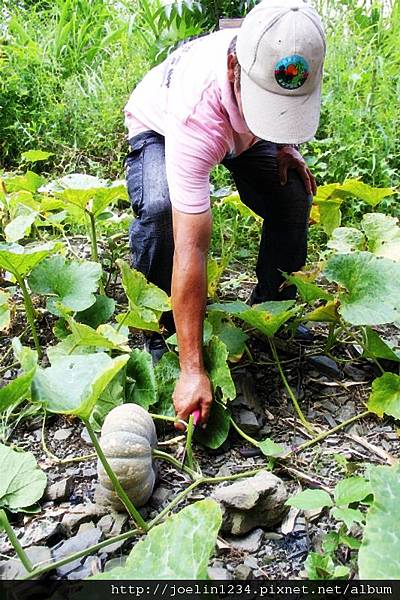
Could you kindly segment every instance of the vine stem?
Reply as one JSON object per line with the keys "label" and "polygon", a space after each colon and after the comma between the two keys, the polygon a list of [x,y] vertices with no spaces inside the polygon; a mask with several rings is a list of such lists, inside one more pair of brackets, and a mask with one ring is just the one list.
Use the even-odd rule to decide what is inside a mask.
{"label": "vine stem", "polygon": [[97,454],[92,452],[92,454],[74,457],[63,459],[61,459],[51,452],[46,443],[45,438],[45,431],[46,415],[46,411],[44,414],[41,431],[41,444],[44,451],[48,457],[59,465],[63,464],[67,464],[75,462],[79,462],[91,459],[96,458]]}
{"label": "vine stem", "polygon": [[[90,230],[91,248],[92,260],[99,263],[98,249],[97,240],[97,236],[95,218],[94,214],[89,211],[85,211],[89,218]],[[103,282],[101,277],[100,279],[99,286],[99,290],[100,294],[104,295],[105,293]]]}
{"label": "vine stem", "polygon": [[280,375],[283,383],[290,398],[293,404],[299,418],[301,422],[306,429],[310,434],[315,435],[316,433],[310,424],[305,417],[295,396],[287,380],[282,368],[276,348],[275,344],[272,338],[268,337],[269,344]]}
{"label": "vine stem", "polygon": [[369,351],[364,342],[357,338],[357,336],[352,332],[350,328],[343,326],[345,327],[343,327],[346,332],[363,350],[363,351],[367,357],[371,359],[378,368],[382,375],[386,372],[385,371],[376,358],[373,354]]}
{"label": "vine stem", "polygon": [[185,451],[184,455],[183,464],[187,459],[187,466],[193,471],[193,461],[192,440],[194,428],[194,417],[192,413],[189,418],[186,437]]}
{"label": "vine stem", "polygon": [[193,480],[198,480],[202,477],[197,473],[190,467],[185,465],[182,465],[181,462],[171,455],[162,451],[157,449],[152,449],[152,456],[157,459],[163,460],[170,463],[178,469],[183,471],[189,475]]}
{"label": "vine stem", "polygon": [[230,422],[239,435],[245,439],[247,441],[253,445],[257,447],[259,446],[259,442],[247,434],[241,429],[240,428],[233,419],[234,418],[230,417]]}
{"label": "vine stem", "polygon": [[367,410],[352,417],[332,428],[324,432],[320,433],[312,439],[305,442],[287,454],[280,458],[286,459],[293,454],[296,454],[312,446],[340,430],[356,421],[368,416],[371,412]]}
{"label": "vine stem", "polygon": [[26,554],[17,538],[15,533],[9,522],[7,515],[3,509],[0,509],[0,523],[3,527],[7,535],[21,562],[28,573],[30,578],[33,568],[32,563]]}
{"label": "vine stem", "polygon": [[50,571],[58,568],[73,561],[93,553],[108,545],[112,544],[116,542],[123,541],[141,533],[137,528],[110,538],[83,550],[77,552],[61,559],[47,564],[41,567],[35,568],[25,576],[21,578],[22,580],[27,579],[32,579],[42,575]]}
{"label": "vine stem", "polygon": [[27,319],[31,330],[36,351],[37,351],[39,360],[42,356],[42,352],[38,336],[35,320],[36,317],[35,312],[30,295],[23,277],[17,276],[15,275],[18,283],[21,288],[23,295],[26,312]]}
{"label": "vine stem", "polygon": [[82,419],[86,427],[97,454],[108,476],[112,483],[117,494],[125,506],[128,512],[136,524],[146,533],[149,528],[145,521],[131,501],[114,473],[105,456],[94,432],[90,424],[88,419]]}

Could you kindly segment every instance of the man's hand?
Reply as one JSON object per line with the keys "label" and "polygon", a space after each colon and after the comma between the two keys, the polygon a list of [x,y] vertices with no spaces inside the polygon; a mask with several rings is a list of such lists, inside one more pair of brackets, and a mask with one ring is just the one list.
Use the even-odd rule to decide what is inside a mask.
{"label": "man's hand", "polygon": [[[209,415],[213,398],[211,386],[210,382],[205,372],[202,371],[198,373],[181,373],[175,388],[173,399],[175,410],[177,418],[187,421],[192,413],[197,409],[200,410],[200,423],[204,426],[206,425]],[[175,427],[180,430],[184,430],[183,423],[176,423]]]}
{"label": "man's hand", "polygon": [[284,185],[287,183],[287,174],[289,169],[293,169],[297,171],[301,177],[305,186],[306,190],[309,195],[315,195],[317,191],[317,187],[315,179],[302,156],[296,149],[290,146],[284,146],[278,150],[277,158],[278,170],[281,184]]}

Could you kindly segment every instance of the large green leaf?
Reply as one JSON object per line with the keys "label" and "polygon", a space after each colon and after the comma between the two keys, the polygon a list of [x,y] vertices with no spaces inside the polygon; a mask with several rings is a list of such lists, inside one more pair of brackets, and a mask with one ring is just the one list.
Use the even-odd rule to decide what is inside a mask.
{"label": "large green leaf", "polygon": [[288,284],[295,285],[298,291],[301,298],[307,303],[312,303],[318,300],[323,299],[328,301],[332,300],[332,295],[327,292],[322,288],[312,282],[308,281],[304,278],[298,275],[290,275],[286,277]]}
{"label": "large green leaf", "polygon": [[91,414],[89,421],[95,431],[100,432],[105,418],[112,409],[124,403],[125,399],[124,394],[124,389],[121,383],[121,371],[120,374],[111,381],[104,390],[97,401]]}
{"label": "large green leaf", "polygon": [[339,227],[333,230],[331,239],[327,242],[327,247],[334,250],[338,253],[344,253],[346,254],[358,250],[363,250],[365,245],[365,239],[362,232],[352,227]]}
{"label": "large green leaf", "polygon": [[333,561],[332,557],[328,555],[324,555],[314,552],[310,552],[304,564],[305,569],[309,580],[322,580],[343,579],[347,579],[350,572],[348,567],[341,565],[336,566]]}
{"label": "large green leaf", "polygon": [[371,325],[388,323],[396,321],[399,317],[400,312],[400,264],[391,260],[375,256],[368,252],[358,252],[351,254],[344,254],[332,256],[329,260],[325,269],[325,274],[329,281],[334,281],[348,290],[340,294],[339,297],[341,304],[339,311],[345,320],[354,325]]}
{"label": "large green leaf", "polygon": [[59,195],[60,199],[65,203],[65,209],[73,216],[79,215],[76,209],[81,212],[91,212],[96,218],[101,214],[108,205],[115,201],[122,199],[128,200],[126,187],[123,185],[94,188],[79,188],[81,189],[72,188],[64,189]]}
{"label": "large green leaf", "polygon": [[172,400],[172,395],[174,391],[180,372],[179,357],[173,352],[166,352],[155,366],[155,374],[157,386],[158,400],[156,407],[158,413],[173,417],[175,413]]}
{"label": "large green leaf", "polygon": [[338,322],[340,319],[338,312],[339,301],[335,300],[326,303],[326,304],[316,308],[310,312],[305,314],[302,320],[304,321],[323,322]]}
{"label": "large green leaf", "polygon": [[47,483],[46,475],[39,469],[35,458],[33,454],[29,452],[18,452],[0,443],[0,470],[1,474],[0,483],[0,507],[15,511],[29,507],[39,500],[42,496]]}
{"label": "large green leaf", "polygon": [[35,192],[44,184],[46,180],[42,177],[31,171],[28,171],[23,175],[8,177],[5,181],[6,188],[8,192],[17,192],[21,190],[25,190],[31,192]]}
{"label": "large green leaf", "polygon": [[336,228],[340,227],[342,215],[340,208],[342,201],[337,199],[332,199],[321,201],[319,201],[316,197],[315,202],[319,208],[320,222],[325,232],[330,237]]}
{"label": "large green leaf", "polygon": [[339,481],[336,485],[334,491],[334,497],[336,505],[341,506],[346,506],[354,502],[360,502],[373,492],[372,491],[369,481],[359,476],[356,476],[348,478]]}
{"label": "large green leaf", "polygon": [[31,162],[31,163],[43,161],[47,160],[49,158],[54,155],[54,153],[40,150],[30,150],[22,153],[21,158],[26,162]]}
{"label": "large green leaf", "polygon": [[256,305],[251,308],[242,301],[229,302],[225,304],[212,304],[208,310],[217,310],[222,311],[237,317],[250,325],[254,327],[267,336],[273,336],[283,324],[296,314],[298,308],[294,306],[295,300],[290,300],[286,301],[271,301]]}
{"label": "large green leaf", "polygon": [[144,539],[136,544],[128,557],[124,567],[119,567],[91,578],[94,579],[119,580],[156,580],[160,579],[169,580],[208,580],[207,569],[209,560],[213,552],[222,520],[221,510],[217,502],[211,499],[206,499],[195,503],[185,508],[178,513],[169,517],[164,523],[151,529]]}
{"label": "large green leaf", "polygon": [[8,328],[10,324],[10,317],[11,319],[10,310],[10,306],[9,302],[10,298],[10,294],[7,293],[0,290],[0,331]]}
{"label": "large green leaf", "polygon": [[31,385],[36,369],[36,365],[35,367],[13,379],[12,381],[0,389],[0,413],[9,407],[14,405],[15,406],[30,397]]}
{"label": "large green leaf", "polygon": [[118,315],[117,320],[127,326],[154,331],[159,331],[158,321],[162,313],[171,309],[170,301],[166,293],[155,285],[147,282],[143,274],[138,271],[131,269],[125,261],[118,259],[117,263],[121,271],[122,279],[122,283],[129,302],[129,312],[123,315]]}
{"label": "large green leaf", "polygon": [[107,322],[115,312],[115,300],[104,295],[95,295],[95,303],[90,306],[86,309],[78,312],[75,316],[75,320],[96,329],[100,325]]}
{"label": "large green leaf", "polygon": [[230,427],[230,415],[228,410],[217,401],[214,401],[212,405],[209,420],[205,429],[196,428],[196,439],[205,446],[212,449],[217,449],[224,443],[228,436]]}
{"label": "large green leaf", "polygon": [[127,378],[133,381],[127,389],[127,401],[138,404],[146,409],[157,402],[157,390],[152,358],[148,352],[136,348],[132,351],[127,364]]}
{"label": "large green leaf", "polygon": [[109,383],[124,366],[128,360],[128,356],[122,356],[112,359],[106,353],[97,353],[82,355],[72,355],[68,357],[59,358],[52,366],[45,369],[38,369],[33,381],[32,392],[33,400],[43,402],[50,412],[66,414],[73,414],[85,419],[89,417],[98,399]]}
{"label": "large green leaf", "polygon": [[208,313],[208,318],[205,322],[211,326],[210,336],[206,343],[208,344],[213,334],[217,336],[226,345],[228,352],[228,360],[231,362],[238,362],[241,358],[245,350],[248,337],[246,333],[229,320],[223,312],[210,310]]}
{"label": "large green leaf", "polygon": [[0,243],[0,267],[11,273],[16,277],[25,277],[30,271],[50,254],[59,250],[63,245],[56,242],[50,242],[45,244],[36,244],[25,246],[17,244]]}
{"label": "large green leaf", "polygon": [[364,355],[368,357],[371,355],[377,358],[385,359],[400,362],[400,350],[396,348],[391,346],[389,342],[384,340],[380,337],[378,333],[369,327],[365,328],[366,339]]}
{"label": "large green leaf", "polygon": [[387,580],[400,580],[400,519],[398,518],[400,502],[400,463],[391,467],[383,466],[371,467],[369,473],[370,481],[374,496],[374,501],[367,514],[363,540],[358,556],[359,575],[360,579]]}
{"label": "large green leaf", "polygon": [[400,376],[393,373],[384,373],[382,376],[374,380],[372,384],[372,391],[368,401],[367,409],[381,417],[385,414],[400,419]]}
{"label": "large green leaf", "polygon": [[258,443],[258,447],[265,456],[270,457],[276,457],[281,455],[285,451],[283,447],[275,442],[271,438],[267,438],[259,442]]}
{"label": "large green leaf", "polygon": [[[107,349],[112,350],[117,350],[125,352],[129,350],[124,343],[126,339],[125,337],[120,335],[110,326],[102,325],[96,330],[88,326],[77,322],[73,318],[68,318],[67,321],[71,330],[72,334],[73,345],[77,348],[80,347],[90,347]],[[118,341],[120,337],[122,341]]]}
{"label": "large green leaf", "polygon": [[236,390],[227,361],[228,357],[228,351],[225,344],[217,337],[213,336],[209,344],[204,353],[205,359],[205,365],[208,372],[213,389],[215,395],[219,389],[221,396],[221,400],[225,403],[229,400],[234,400],[236,396]]}
{"label": "large green leaf", "polygon": [[368,241],[368,250],[371,252],[380,256],[384,256],[393,260],[400,261],[400,228],[397,223],[397,219],[393,217],[379,213],[370,213],[363,216],[361,225],[364,231]]}
{"label": "large green leaf", "polygon": [[5,235],[7,243],[13,243],[18,241],[23,238],[30,233],[31,227],[37,217],[37,213],[31,212],[30,214],[22,215],[18,216],[8,223],[4,230]]}
{"label": "large green leaf", "polygon": [[327,492],[323,490],[313,489],[307,489],[291,497],[286,501],[286,505],[292,506],[304,510],[312,510],[327,507],[331,507],[333,504],[332,500],[330,496]]}
{"label": "large green leaf", "polygon": [[374,207],[381,202],[384,198],[394,194],[394,188],[380,188],[374,187],[357,180],[346,180],[340,187],[340,192],[344,195],[349,196],[353,196],[362,200],[371,206]]}
{"label": "large green leaf", "polygon": [[50,257],[45,260],[33,270],[29,278],[29,286],[34,293],[50,296],[47,302],[47,307],[50,313],[60,316],[60,312],[55,304],[60,301],[68,310],[81,311],[93,305],[96,299],[94,294],[98,287],[102,272],[100,263],[88,261],[67,260],[62,256],[58,255]]}

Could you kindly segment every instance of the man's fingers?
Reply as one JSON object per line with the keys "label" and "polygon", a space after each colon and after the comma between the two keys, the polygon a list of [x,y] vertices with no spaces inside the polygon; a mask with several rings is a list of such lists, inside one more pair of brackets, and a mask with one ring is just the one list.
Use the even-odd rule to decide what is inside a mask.
{"label": "man's fingers", "polygon": [[201,414],[200,421],[204,427],[207,423],[209,418],[212,402],[212,400],[207,401],[203,400],[200,405],[200,410]]}
{"label": "man's fingers", "polygon": [[286,163],[286,162],[281,161],[283,162],[278,163],[278,169],[280,182],[282,186],[287,184],[287,175],[288,167]]}
{"label": "man's fingers", "polygon": [[313,188],[311,180],[309,175],[309,171],[307,167],[303,167],[299,169],[299,172],[302,178],[308,195],[312,195],[313,193]]}
{"label": "man's fingers", "polygon": [[312,194],[315,196],[317,193],[317,186],[315,177],[313,175],[309,169],[308,168],[308,172],[311,183],[312,189]]}

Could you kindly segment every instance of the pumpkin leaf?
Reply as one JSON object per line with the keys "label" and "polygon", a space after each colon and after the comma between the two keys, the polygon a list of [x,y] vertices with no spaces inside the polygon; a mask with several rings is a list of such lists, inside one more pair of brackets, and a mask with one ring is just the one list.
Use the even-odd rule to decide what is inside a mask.
{"label": "pumpkin leaf", "polygon": [[29,278],[29,286],[34,293],[50,296],[47,301],[47,309],[53,314],[60,316],[60,311],[56,304],[60,301],[67,310],[81,311],[93,305],[96,299],[94,294],[98,287],[102,272],[100,264],[89,261],[68,260],[62,256],[58,255],[50,257],[45,260],[33,270]]}
{"label": "pumpkin leaf", "polygon": [[367,514],[362,544],[358,555],[359,579],[390,580],[398,580],[400,571],[400,520],[394,516],[398,514],[398,508],[400,504],[400,464],[398,463],[391,467],[383,466],[371,467],[369,473],[371,485],[374,497],[374,501]]}
{"label": "pumpkin leaf", "polygon": [[28,371],[23,373],[11,381],[6,385],[0,389],[0,413],[12,405],[17,406],[17,405],[30,397],[31,385],[36,369],[36,364],[35,367]]}
{"label": "pumpkin leaf", "polygon": [[47,479],[45,473],[39,469],[35,458],[33,454],[29,452],[20,452],[12,449],[1,443],[0,444],[0,470],[2,475],[0,481],[0,507],[15,511],[22,510],[31,506],[41,498],[45,489],[47,483]]}
{"label": "pumpkin leaf", "polygon": [[42,402],[50,412],[65,414],[72,414],[84,419],[88,419],[100,396],[110,382],[124,366],[129,359],[126,355],[111,359],[107,354],[99,352],[94,354],[73,355],[60,358],[49,367],[45,369],[38,368],[33,381],[32,390],[32,397],[34,401]]}
{"label": "pumpkin leaf", "polygon": [[208,319],[204,323],[208,322],[211,327],[209,342],[212,335],[216,336],[226,345],[228,352],[228,361],[234,363],[240,360],[246,348],[246,342],[248,338],[247,334],[233,323],[226,319],[226,315],[219,311],[208,311]]}
{"label": "pumpkin leaf", "polygon": [[34,193],[47,181],[44,178],[31,171],[27,171],[24,175],[13,176],[5,178],[5,183],[8,193],[17,192],[24,190]]}
{"label": "pumpkin leaf", "polygon": [[286,278],[287,283],[290,285],[295,285],[302,300],[308,303],[312,303],[316,301],[321,299],[329,301],[333,299],[332,295],[327,292],[315,284],[311,282],[307,281],[303,278],[298,276],[292,275],[288,275]]}
{"label": "pumpkin leaf", "polygon": [[275,457],[279,456],[284,452],[284,448],[269,438],[266,439],[258,443],[258,447],[261,451],[266,457]]}
{"label": "pumpkin leaf", "polygon": [[394,194],[394,188],[377,188],[364,183],[358,180],[351,179],[346,181],[340,186],[339,191],[343,196],[353,196],[362,200],[371,206],[374,207],[381,202],[384,198]]}
{"label": "pumpkin leaf", "polygon": [[22,215],[18,216],[8,223],[4,229],[5,236],[7,242],[12,243],[16,242],[23,238],[30,233],[31,227],[37,217],[37,213],[31,212],[30,214]]}
{"label": "pumpkin leaf", "polygon": [[345,254],[358,250],[364,250],[365,239],[363,233],[357,229],[350,227],[339,227],[333,230],[331,239],[327,243],[327,247],[334,250],[338,253]]}
{"label": "pumpkin leaf", "polygon": [[388,259],[375,256],[368,252],[358,252],[351,254],[334,255],[330,258],[325,269],[325,275],[329,281],[334,281],[344,287],[346,291],[339,294],[340,304],[339,311],[345,320],[354,325],[371,325],[388,323],[398,320],[400,308],[400,264]]}
{"label": "pumpkin leaf", "polygon": [[365,328],[366,340],[364,354],[367,357],[371,355],[377,358],[385,359],[400,362],[400,350],[396,348],[391,346],[388,341],[383,340],[378,333],[369,327]]}
{"label": "pumpkin leaf", "polygon": [[121,271],[122,279],[122,283],[129,302],[129,312],[123,315],[118,315],[117,320],[124,323],[127,326],[154,331],[159,331],[159,326],[158,322],[162,312],[167,311],[171,309],[170,301],[166,293],[155,285],[147,282],[143,274],[138,271],[131,269],[125,261],[118,259],[117,263]]}
{"label": "pumpkin leaf", "polygon": [[9,299],[10,301],[10,294],[7,293],[0,290],[0,331],[7,329],[9,328],[11,317]]}
{"label": "pumpkin leaf", "polygon": [[355,476],[353,477],[347,478],[340,481],[336,484],[334,491],[334,498],[337,506],[347,506],[355,502],[359,502],[363,500],[372,493],[371,485],[364,477]]}
{"label": "pumpkin leaf", "polygon": [[313,489],[307,489],[291,497],[287,500],[285,504],[303,510],[311,510],[334,506],[332,500],[330,496],[327,492],[323,490]]}
{"label": "pumpkin leaf", "polygon": [[225,344],[217,337],[213,335],[208,347],[204,350],[205,365],[208,372],[214,393],[215,395],[219,389],[221,393],[221,399],[224,404],[229,400],[234,400],[236,396],[236,390],[227,361],[228,357],[228,351]]}
{"label": "pumpkin leaf", "polygon": [[110,325],[111,335],[115,340],[110,339],[110,335],[109,328],[100,325],[97,331],[88,326],[78,323],[73,318],[67,318],[67,321],[71,330],[73,338],[72,339],[76,348],[81,347],[87,347],[102,348],[112,350],[117,350],[125,352],[129,351],[129,347],[119,345],[116,341],[120,337],[125,343],[126,337],[120,336]]}
{"label": "pumpkin leaf", "polygon": [[146,409],[157,402],[157,394],[156,379],[151,356],[148,352],[135,348],[131,353],[126,368],[127,378],[134,381],[127,389],[127,401],[132,402],[141,406]]}
{"label": "pumpkin leaf", "polygon": [[179,357],[173,352],[166,352],[156,365],[154,370],[156,379],[158,396],[158,401],[156,407],[157,413],[169,416],[174,416],[175,414],[172,399],[172,395],[174,391],[177,380],[179,378],[180,372]]}
{"label": "pumpkin leaf", "polygon": [[196,440],[208,448],[215,449],[219,448],[226,440],[228,436],[230,427],[230,415],[228,410],[217,401],[214,401],[212,405],[208,422],[205,429],[196,428],[195,433]]}
{"label": "pumpkin leaf", "polygon": [[314,552],[310,552],[304,564],[305,569],[309,580],[322,580],[343,579],[347,579],[350,572],[350,568],[341,565],[335,566],[332,557],[328,555],[324,555]]}
{"label": "pumpkin leaf", "polygon": [[56,242],[50,242],[45,244],[37,244],[22,246],[18,244],[0,243],[0,267],[13,274],[16,278],[21,277],[25,277],[30,271],[50,254],[58,251],[63,245]]}
{"label": "pumpkin leaf", "polygon": [[266,302],[256,305],[251,308],[245,303],[240,301],[230,302],[223,304],[212,304],[208,310],[217,310],[222,311],[237,317],[258,330],[266,336],[273,336],[283,324],[295,315],[299,311],[298,307],[294,307],[295,300],[289,300],[287,301],[274,301]]}
{"label": "pumpkin leaf", "polygon": [[121,371],[120,374],[111,381],[104,390],[99,397],[90,416],[89,421],[95,431],[100,432],[105,418],[112,409],[124,403],[125,399],[124,394],[124,389],[121,383]]}
{"label": "pumpkin leaf", "polygon": [[318,307],[312,311],[305,314],[302,320],[306,321],[321,322],[338,322],[340,319],[338,312],[339,302],[336,300],[325,303],[325,305]]}
{"label": "pumpkin leaf", "polygon": [[342,203],[342,200],[336,199],[329,199],[321,201],[318,197],[313,200],[319,209],[319,222],[322,226],[327,236],[330,237],[335,229],[339,227],[341,223],[342,213],[340,207]]}
{"label": "pumpkin leaf", "polygon": [[373,253],[380,256],[384,256],[391,259],[400,261],[400,228],[397,223],[397,219],[393,217],[379,213],[370,213],[363,216],[361,225],[368,241],[368,250]]}
{"label": "pumpkin leaf", "polygon": [[400,376],[393,373],[386,372],[380,377],[374,380],[372,384],[372,390],[367,405],[367,409],[381,417],[385,414],[392,416],[397,419],[400,419]]}
{"label": "pumpkin leaf", "polygon": [[208,579],[207,571],[208,563],[215,546],[222,519],[221,510],[217,502],[211,499],[206,499],[195,503],[185,508],[178,513],[167,518],[165,522],[151,529],[144,539],[136,544],[129,555],[124,567],[119,567],[91,578],[92,579],[121,580],[156,580],[160,579],[169,580],[203,580]]}
{"label": "pumpkin leaf", "polygon": [[347,528],[350,529],[353,523],[357,523],[362,524],[365,522],[365,516],[361,511],[357,509],[335,507],[331,509],[331,514],[334,519],[344,522]]}
{"label": "pumpkin leaf", "polygon": [[95,303],[84,310],[77,312],[75,316],[75,320],[81,323],[89,326],[96,330],[99,325],[106,323],[115,312],[115,300],[104,295],[95,295]]}
{"label": "pumpkin leaf", "polygon": [[47,160],[52,156],[54,156],[54,153],[40,150],[30,150],[22,153],[21,157],[23,161],[32,163],[39,162]]}

